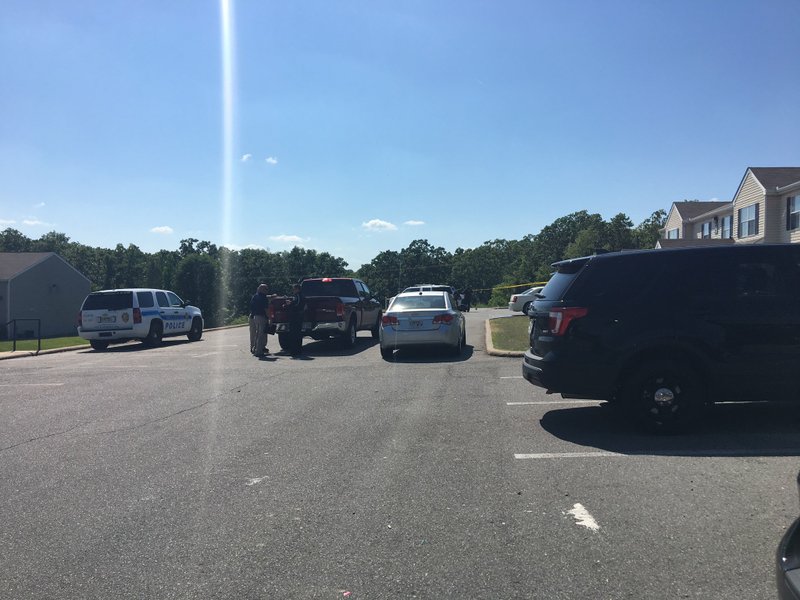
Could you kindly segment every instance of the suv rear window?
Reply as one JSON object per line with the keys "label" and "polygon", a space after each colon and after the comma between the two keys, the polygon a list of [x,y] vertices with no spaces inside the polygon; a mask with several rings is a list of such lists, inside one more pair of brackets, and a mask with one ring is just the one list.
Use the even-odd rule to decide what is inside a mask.
{"label": "suv rear window", "polygon": [[90,294],[84,301],[83,310],[123,310],[132,308],[132,292],[128,291],[123,291],[119,292]]}
{"label": "suv rear window", "polygon": [[562,300],[568,287],[572,284],[577,275],[590,259],[583,260],[576,260],[558,264],[556,266],[556,271],[539,294],[539,298],[548,301],[558,301]]}
{"label": "suv rear window", "polygon": [[137,292],[137,297],[140,308],[150,308],[155,306],[152,292],[145,291],[143,292]]}

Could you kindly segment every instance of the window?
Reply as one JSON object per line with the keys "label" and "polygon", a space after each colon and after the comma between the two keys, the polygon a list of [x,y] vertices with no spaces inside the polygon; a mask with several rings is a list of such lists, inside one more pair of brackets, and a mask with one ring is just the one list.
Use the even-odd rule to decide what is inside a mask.
{"label": "window", "polygon": [[156,292],[156,297],[158,304],[158,306],[162,308],[166,308],[170,306],[169,302],[166,295],[163,291]]}
{"label": "window", "polygon": [[720,224],[721,232],[721,239],[728,239],[732,238],[732,215],[722,217]]}
{"label": "window", "polygon": [[679,228],[675,228],[670,230],[667,233],[667,239],[679,239]]}
{"label": "window", "polygon": [[800,228],[800,196],[795,196],[787,198],[787,230],[794,230]]}
{"label": "window", "polygon": [[754,236],[758,234],[758,204],[754,204],[738,210],[738,238],[744,238]]}
{"label": "window", "polygon": [[701,238],[704,239],[710,239],[711,237],[711,231],[712,223],[713,222],[709,221],[708,222],[704,222],[702,225],[702,229]]}
{"label": "window", "polygon": [[175,293],[171,292],[167,292],[167,296],[169,300],[171,307],[183,307],[183,302]]}
{"label": "window", "polygon": [[140,308],[151,308],[155,305],[153,297],[152,292],[146,291],[137,292],[138,303]]}

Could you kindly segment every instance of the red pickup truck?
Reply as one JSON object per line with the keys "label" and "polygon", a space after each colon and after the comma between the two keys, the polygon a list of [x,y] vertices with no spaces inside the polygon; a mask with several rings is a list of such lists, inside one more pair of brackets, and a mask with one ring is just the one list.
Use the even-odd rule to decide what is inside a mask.
{"label": "red pickup truck", "polygon": [[[374,339],[378,339],[382,313],[381,303],[373,296],[365,283],[358,279],[346,278],[326,278],[307,278],[301,282],[301,291],[305,305],[303,312],[302,334],[317,340],[338,338],[344,347],[349,348],[355,344],[358,330],[369,330]],[[272,300],[269,307],[269,317],[275,328],[281,348],[287,351],[290,347],[289,330],[290,316],[286,297],[279,297]]]}

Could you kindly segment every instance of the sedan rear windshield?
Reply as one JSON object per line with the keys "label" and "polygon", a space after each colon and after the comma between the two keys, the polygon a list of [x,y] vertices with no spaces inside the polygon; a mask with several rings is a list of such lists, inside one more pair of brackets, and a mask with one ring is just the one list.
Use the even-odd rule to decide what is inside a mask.
{"label": "sedan rear windshield", "polygon": [[437,309],[446,309],[446,303],[443,295],[432,295],[428,296],[396,297],[391,307],[391,310],[414,310]]}
{"label": "sedan rear windshield", "polygon": [[123,310],[132,308],[132,292],[127,291],[123,292],[96,293],[88,295],[83,306],[83,310]]}

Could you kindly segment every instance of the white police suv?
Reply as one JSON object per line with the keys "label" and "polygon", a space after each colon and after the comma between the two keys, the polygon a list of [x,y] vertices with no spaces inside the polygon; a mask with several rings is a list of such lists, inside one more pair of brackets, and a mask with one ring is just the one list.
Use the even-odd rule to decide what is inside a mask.
{"label": "white police suv", "polygon": [[203,319],[200,309],[183,302],[174,292],[157,289],[132,288],[126,289],[103,290],[89,294],[84,301],[78,317],[78,333],[81,338],[87,339],[95,350],[105,350],[110,343],[138,339],[150,346],[158,346],[164,336],[186,335],[191,342],[201,339],[203,328]]}

